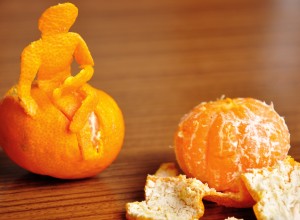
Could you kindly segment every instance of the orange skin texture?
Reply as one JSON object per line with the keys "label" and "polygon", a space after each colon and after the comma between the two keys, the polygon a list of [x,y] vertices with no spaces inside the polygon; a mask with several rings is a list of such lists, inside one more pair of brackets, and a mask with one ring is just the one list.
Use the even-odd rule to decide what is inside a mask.
{"label": "orange skin texture", "polygon": [[[21,70],[19,82],[9,90],[0,103],[0,145],[11,159],[22,167],[32,172],[59,178],[68,179],[82,178],[94,176],[111,164],[118,154],[122,146],[124,137],[124,120],[121,111],[115,101],[104,92],[90,86],[87,82],[92,76],[94,62],[86,44],[78,33],[67,32],[76,19],[78,12],[77,8],[71,3],[64,3],[48,8],[42,15],[39,21],[39,28],[42,33],[41,39],[33,42],[23,50],[21,58]],[[74,57],[81,70],[77,75],[71,76],[71,66]]]}
{"label": "orange skin texture", "polygon": [[[34,173],[65,179],[73,179],[89,177],[96,175],[113,162],[121,149],[124,136],[124,126],[122,114],[119,108],[113,99],[103,91],[98,90],[99,102],[95,110],[100,117],[98,118],[101,138],[97,148],[91,143],[90,139],[91,135],[89,127],[82,129],[81,133],[74,133],[69,130],[70,120],[60,111],[56,108],[48,97],[41,89],[34,87],[31,94],[38,104],[39,108],[34,118],[28,116],[24,111],[20,105],[17,96],[13,94],[14,87],[2,101],[0,107],[0,119],[1,123],[0,130],[0,143],[8,156],[16,163],[22,167]],[[79,104],[74,101],[68,104],[70,113],[77,109]],[[78,141],[82,140],[83,144]]]}
{"label": "orange skin texture", "polygon": [[226,199],[226,195],[208,197],[209,200],[214,201],[221,205],[236,207],[251,207],[254,203],[239,176],[249,168],[259,168],[274,165],[278,160],[282,160],[287,156],[290,145],[290,135],[287,127],[282,117],[277,114],[273,107],[255,99],[249,98],[243,98],[231,99],[227,98],[213,102],[203,103],[197,106],[188,114],[183,117],[174,136],[176,158],[182,170],[189,176],[194,177],[214,188],[219,192],[231,194]]}

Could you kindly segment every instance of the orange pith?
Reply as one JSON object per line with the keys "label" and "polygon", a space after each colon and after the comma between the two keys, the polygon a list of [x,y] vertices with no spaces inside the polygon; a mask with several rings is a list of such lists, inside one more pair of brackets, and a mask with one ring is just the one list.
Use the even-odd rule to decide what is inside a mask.
{"label": "orange pith", "polygon": [[[175,151],[178,162],[183,171],[190,176],[195,177],[221,192],[230,192],[234,193],[247,194],[247,192],[241,192],[246,188],[241,185],[240,175],[248,168],[258,168],[272,165],[278,160],[283,160],[286,156],[290,147],[290,137],[288,129],[283,119],[275,111],[272,105],[270,106],[260,101],[250,98],[228,99],[220,100],[214,102],[202,103],[194,108],[191,112],[182,118],[175,136]],[[243,206],[248,206],[246,202]],[[239,206],[234,204],[231,206]]]}
{"label": "orange pith", "polygon": [[[93,69],[94,61],[83,39],[77,33],[67,32],[77,18],[77,9],[72,3],[64,3],[51,7],[44,12],[39,21],[39,27],[42,33],[42,38],[33,42],[23,50],[21,58],[21,72],[18,84],[12,87],[0,102],[0,145],[11,159],[24,168],[35,173],[69,179],[90,177],[96,175],[113,162],[122,147],[124,136],[124,122],[122,114],[118,106],[112,98],[104,92],[94,88],[87,83],[93,75]],[[81,68],[80,72],[76,76],[71,76],[71,64],[74,58]]]}

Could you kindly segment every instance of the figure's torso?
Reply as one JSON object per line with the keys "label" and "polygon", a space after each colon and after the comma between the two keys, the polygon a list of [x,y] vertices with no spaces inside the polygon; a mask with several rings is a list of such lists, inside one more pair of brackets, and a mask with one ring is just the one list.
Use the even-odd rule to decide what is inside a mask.
{"label": "figure's torso", "polygon": [[35,42],[36,46],[38,50],[41,63],[37,76],[40,85],[45,84],[42,82],[47,82],[46,84],[50,82],[56,85],[62,84],[67,77],[71,75],[71,66],[73,59],[73,55],[78,43],[78,35],[73,33],[63,33],[49,36],[45,36],[39,40]]}
{"label": "figure's torso", "polygon": [[56,78],[58,73],[68,71],[70,71],[70,67],[73,60],[73,55],[78,43],[78,39],[76,34],[70,33],[62,33],[64,34],[59,34],[51,36],[44,37],[36,42],[38,47],[43,48],[40,52],[41,65],[38,74],[38,79],[42,80]]}

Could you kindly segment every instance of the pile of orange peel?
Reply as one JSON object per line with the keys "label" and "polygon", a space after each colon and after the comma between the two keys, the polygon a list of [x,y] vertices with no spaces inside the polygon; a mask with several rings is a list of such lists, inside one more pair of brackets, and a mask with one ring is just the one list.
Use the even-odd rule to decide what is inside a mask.
{"label": "pile of orange peel", "polygon": [[[183,219],[190,220],[202,218],[205,213],[205,206],[202,200],[206,200],[210,197],[215,197],[221,199],[238,199],[238,195],[234,194],[218,192],[199,180],[194,178],[188,178],[180,173],[175,163],[163,163],[159,168],[154,175],[148,175],[145,187],[145,200],[141,202],[132,202],[126,204],[126,216],[128,220],[159,219]],[[299,180],[300,176],[300,163],[295,161],[292,157],[287,157],[284,161],[279,161],[274,166],[257,169],[250,169],[241,175],[243,182],[256,203],[253,207],[257,220],[284,219],[298,220],[300,216],[300,184]],[[227,219],[238,220],[234,216]]]}

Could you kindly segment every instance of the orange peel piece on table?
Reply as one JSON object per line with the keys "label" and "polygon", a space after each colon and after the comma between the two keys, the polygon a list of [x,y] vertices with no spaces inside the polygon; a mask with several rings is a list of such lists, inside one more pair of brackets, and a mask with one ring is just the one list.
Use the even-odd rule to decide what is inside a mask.
{"label": "orange peel piece on table", "polygon": [[156,171],[154,175],[158,177],[174,177],[179,175],[179,171],[175,164],[175,163],[170,162],[168,163],[162,163],[157,171]]}
{"label": "orange peel piece on table", "polygon": [[[130,220],[138,220],[173,219],[200,219],[204,214],[205,209],[202,199],[211,195],[216,198],[227,199],[230,201],[233,199],[239,199],[236,194],[230,195],[232,194],[218,192],[213,188],[211,188],[206,184],[194,178],[188,178],[184,175],[180,175],[175,163],[163,163],[159,168],[154,175],[148,175],[145,187],[145,200],[141,202],[126,203],[126,217]],[[231,217],[230,219],[235,219],[237,218]]]}
{"label": "orange peel piece on table", "polygon": [[243,182],[241,181],[240,180],[239,191],[237,192],[224,192],[216,191],[213,193],[209,195],[208,195],[204,198],[205,200],[213,202],[223,206],[230,207],[241,208],[245,208],[245,202],[247,205],[247,207],[252,207],[249,205],[254,205],[254,202],[252,197],[246,192],[248,192]]}
{"label": "orange peel piece on table", "polygon": [[179,220],[183,219],[187,220],[198,219],[204,215],[204,206],[202,200],[203,197],[213,191],[208,186],[200,181],[193,178],[187,178],[183,174],[175,177],[161,177],[153,175],[148,175],[145,188],[145,201],[128,203],[126,205],[127,212],[126,217],[131,220],[136,219],[138,220],[143,219],[166,219]]}
{"label": "orange peel piece on table", "polygon": [[[234,202],[245,201],[240,194],[219,192],[198,180],[194,178],[188,178],[184,175],[175,176],[179,173],[174,163],[163,163],[154,175],[148,175],[145,190],[145,201],[129,203],[126,204],[127,218],[131,220],[136,219],[197,219],[203,216],[204,212],[204,207],[202,199],[207,199],[215,201],[221,200],[222,204]],[[242,173],[241,177],[246,189],[257,203],[253,207],[257,220],[286,219],[296,220],[300,219],[300,163],[295,161],[292,157],[288,156],[285,160],[279,161],[272,167],[257,168],[250,169],[246,172]],[[226,219],[237,219],[234,217],[230,217]]]}
{"label": "orange peel piece on table", "polygon": [[[90,80],[94,72],[93,68],[94,62],[89,50],[85,42],[78,33],[69,32],[70,28],[76,20],[78,13],[77,7],[70,3],[64,3],[48,8],[42,15],[39,20],[39,29],[43,36],[38,40],[33,42],[23,50],[21,57],[21,72],[17,89],[20,102],[26,113],[31,116],[34,117],[39,107],[31,95],[31,88],[34,83],[41,89],[46,92],[58,109],[71,119],[70,130],[75,133],[81,129],[87,121],[89,116],[98,103],[97,96],[94,91],[85,83]],[[77,93],[75,94],[83,100],[75,114],[68,112],[68,94]],[[71,65],[74,58],[81,69],[77,75],[71,76]]]}
{"label": "orange peel piece on table", "polygon": [[300,163],[295,161],[292,157],[288,157],[283,161],[279,161],[275,166],[257,169],[250,169],[247,173],[242,174],[242,178],[247,188],[254,199],[257,203],[253,207],[256,216],[258,220],[284,219],[295,220],[300,219]]}
{"label": "orange peel piece on table", "polygon": [[126,216],[128,220],[157,219],[179,219],[198,219],[204,215],[204,205],[202,201],[203,197],[215,192],[215,190],[210,188],[205,184],[194,178],[188,178],[184,175],[179,175],[179,171],[174,163],[163,163],[159,168],[154,175],[148,175],[145,187],[145,200],[141,202],[126,203]]}

